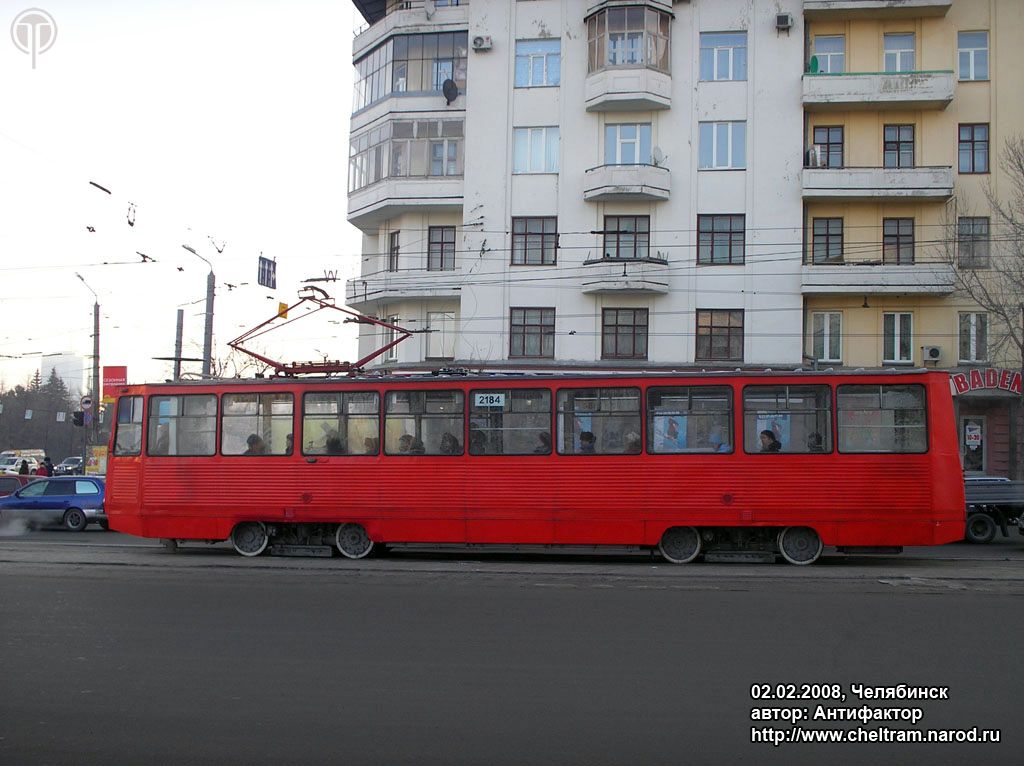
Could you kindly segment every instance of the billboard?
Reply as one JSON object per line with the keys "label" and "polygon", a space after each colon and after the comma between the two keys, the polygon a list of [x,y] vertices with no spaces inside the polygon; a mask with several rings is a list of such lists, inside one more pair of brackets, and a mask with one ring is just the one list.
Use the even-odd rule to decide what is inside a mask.
{"label": "billboard", "polygon": [[115,388],[127,385],[127,366],[104,366],[102,374],[102,399],[103,403],[112,404],[116,398]]}

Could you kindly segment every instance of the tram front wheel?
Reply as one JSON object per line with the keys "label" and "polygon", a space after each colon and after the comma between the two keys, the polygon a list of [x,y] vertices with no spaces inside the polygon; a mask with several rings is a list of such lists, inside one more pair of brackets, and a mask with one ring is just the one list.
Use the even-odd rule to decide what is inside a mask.
{"label": "tram front wheel", "polygon": [[820,556],[824,546],[816,531],[808,527],[787,527],[780,532],[778,538],[778,546],[780,554],[789,563],[795,565],[808,565],[814,563]]}
{"label": "tram front wheel", "polygon": [[269,543],[269,535],[265,525],[261,522],[242,522],[235,526],[231,535],[231,541],[236,552],[247,557],[253,557],[262,554],[266,549]]}
{"label": "tram front wheel", "polygon": [[339,552],[347,558],[360,559],[370,554],[374,547],[374,543],[370,538],[364,527],[358,524],[340,524],[336,533],[336,545]]}

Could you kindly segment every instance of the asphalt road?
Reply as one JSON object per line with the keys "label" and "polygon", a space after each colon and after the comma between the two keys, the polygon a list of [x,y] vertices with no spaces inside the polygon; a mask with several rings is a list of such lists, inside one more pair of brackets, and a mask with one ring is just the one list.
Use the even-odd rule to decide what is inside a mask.
{"label": "asphalt road", "polygon": [[[410,553],[368,560],[270,558],[242,559],[224,547],[189,546],[177,554],[111,532],[46,532],[0,542],[0,764],[802,764],[1023,764],[1021,638],[1024,634],[1024,536],[981,547],[956,545],[876,559],[827,556],[814,567],[731,564],[667,566],[644,556],[553,556]],[[867,723],[866,729],[1000,729],[999,744],[751,743],[751,729],[770,726],[788,733],[791,723],[751,721],[752,707],[817,709],[866,707],[921,710],[920,723]],[[847,700],[753,701],[752,684],[839,684]],[[948,687],[949,700],[859,700],[852,685],[891,686],[902,684]],[[851,730],[855,724],[814,722],[803,728]]]}

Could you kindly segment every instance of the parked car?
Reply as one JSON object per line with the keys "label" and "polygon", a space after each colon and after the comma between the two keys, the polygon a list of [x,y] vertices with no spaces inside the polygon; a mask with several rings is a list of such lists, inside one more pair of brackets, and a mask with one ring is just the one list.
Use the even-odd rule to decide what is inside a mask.
{"label": "parked car", "polygon": [[82,457],[78,456],[72,456],[66,458],[54,467],[54,476],[69,475],[73,475],[82,473],[83,463]]}
{"label": "parked car", "polygon": [[23,460],[28,463],[30,476],[36,474],[39,462],[35,457],[14,457],[6,456],[0,459],[0,473],[18,473]]}
{"label": "parked car", "polygon": [[21,521],[34,528],[49,525],[62,525],[70,531],[83,531],[89,523],[98,523],[102,528],[107,529],[107,519],[103,505],[105,486],[103,480],[95,477],[54,477],[35,480],[6,497],[0,498],[0,523],[6,524],[13,521]]}
{"label": "parked car", "polygon": [[8,496],[35,479],[34,477],[14,474],[0,474],[0,497]]}

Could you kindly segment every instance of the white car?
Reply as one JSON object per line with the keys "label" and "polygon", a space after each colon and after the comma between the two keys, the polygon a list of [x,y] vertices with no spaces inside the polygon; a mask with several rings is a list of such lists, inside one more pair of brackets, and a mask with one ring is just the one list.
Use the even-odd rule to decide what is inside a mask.
{"label": "white car", "polygon": [[18,474],[23,460],[28,463],[29,471],[30,475],[36,475],[39,462],[36,458],[31,457],[6,456],[0,459],[0,472]]}

